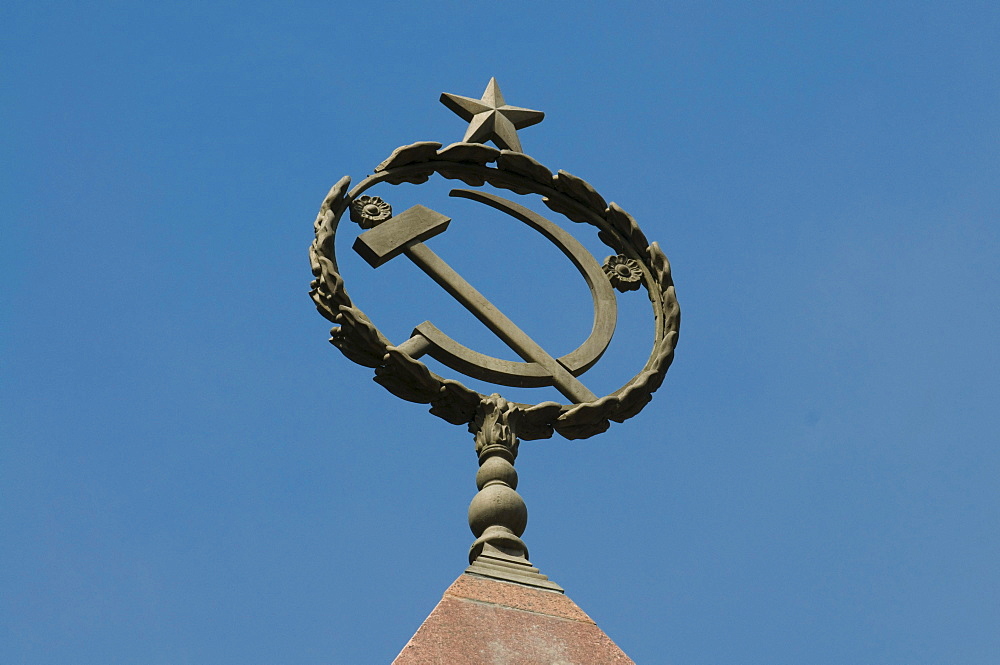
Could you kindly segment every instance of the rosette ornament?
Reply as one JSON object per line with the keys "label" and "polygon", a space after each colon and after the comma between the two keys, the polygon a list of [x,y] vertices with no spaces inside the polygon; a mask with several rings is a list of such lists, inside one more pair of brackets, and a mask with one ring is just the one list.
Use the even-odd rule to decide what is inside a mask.
{"label": "rosette ornament", "polygon": [[606,257],[603,268],[613,287],[622,292],[637,290],[641,286],[642,270],[638,262],[623,255],[619,255]]}
{"label": "rosette ornament", "polygon": [[364,229],[370,229],[387,220],[392,217],[392,209],[390,205],[379,197],[368,196],[367,195],[359,197],[351,203],[350,210],[350,216],[353,221],[358,224]]}

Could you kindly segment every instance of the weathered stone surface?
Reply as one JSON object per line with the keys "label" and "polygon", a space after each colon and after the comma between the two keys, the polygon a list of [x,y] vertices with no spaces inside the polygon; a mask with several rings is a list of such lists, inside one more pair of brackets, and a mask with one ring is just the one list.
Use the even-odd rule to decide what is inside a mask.
{"label": "weathered stone surface", "polygon": [[446,591],[442,599],[394,661],[394,665],[621,665],[635,664],[572,600],[560,593],[463,574]]}
{"label": "weathered stone surface", "polygon": [[447,93],[441,94],[440,101],[451,110],[470,123],[462,142],[481,143],[492,141],[500,148],[523,153],[516,130],[540,123],[544,117],[543,112],[507,105],[503,97],[495,78],[491,79],[481,99],[475,99]]}

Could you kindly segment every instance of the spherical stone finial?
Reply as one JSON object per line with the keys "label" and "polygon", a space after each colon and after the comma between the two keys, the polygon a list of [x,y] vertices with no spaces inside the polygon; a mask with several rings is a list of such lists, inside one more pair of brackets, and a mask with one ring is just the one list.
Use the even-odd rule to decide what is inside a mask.
{"label": "spherical stone finial", "polygon": [[476,478],[477,489],[483,490],[487,485],[502,483],[507,485],[512,489],[516,489],[518,480],[517,472],[512,464],[505,458],[498,456],[491,456],[484,460],[477,473]]}
{"label": "spherical stone finial", "polygon": [[483,534],[488,527],[495,526],[504,527],[517,536],[522,536],[527,524],[527,511],[525,503],[518,493],[505,484],[498,482],[485,486],[473,499],[469,508],[469,524],[473,533],[477,538]]}

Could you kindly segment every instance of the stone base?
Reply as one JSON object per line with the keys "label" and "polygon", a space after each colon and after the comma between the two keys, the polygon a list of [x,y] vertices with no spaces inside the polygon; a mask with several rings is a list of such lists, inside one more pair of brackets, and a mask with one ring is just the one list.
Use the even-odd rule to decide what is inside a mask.
{"label": "stone base", "polygon": [[394,661],[392,665],[566,665],[635,665],[632,660],[571,600],[561,592],[482,577],[467,572],[459,577],[446,591],[442,599]]}
{"label": "stone base", "polygon": [[563,589],[544,575],[525,558],[513,555],[487,543],[475,561],[466,569],[466,573],[512,582],[563,593]]}

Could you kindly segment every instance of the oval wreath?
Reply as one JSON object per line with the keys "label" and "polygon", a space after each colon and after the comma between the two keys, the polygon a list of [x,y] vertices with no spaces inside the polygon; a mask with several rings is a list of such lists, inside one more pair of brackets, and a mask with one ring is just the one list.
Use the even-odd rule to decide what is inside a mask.
{"label": "oval wreath", "polygon": [[652,353],[642,370],[617,391],[594,401],[567,405],[549,401],[534,405],[515,403],[510,417],[517,420],[517,436],[525,440],[548,438],[555,432],[569,439],[586,438],[608,430],[611,421],[621,422],[641,411],[659,387],[673,359],[679,331],[680,313],[668,260],[656,242],[649,243],[633,217],[613,202],[609,204],[587,182],[562,170],[555,174],[526,154],[477,143],[456,143],[444,148],[438,142],[419,142],[396,149],[371,175],[349,190],[351,179],[347,175],[335,184],[324,200],[314,225],[315,237],[309,250],[313,278],[310,294],[319,312],[333,324],[330,341],[350,360],[375,369],[374,380],[401,399],[431,405],[430,412],[453,424],[471,423],[485,396],[453,380],[445,379],[430,371],[425,364],[393,346],[351,301],[338,270],[333,247],[340,218],[354,200],[375,184],[425,183],[434,173],[477,187],[487,184],[519,194],[539,194],[547,207],[575,222],[596,226],[600,240],[626,260],[631,259],[639,268],[655,314],[655,332]]}

